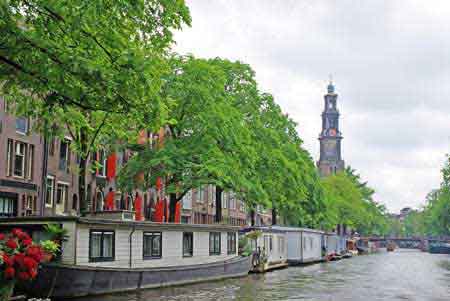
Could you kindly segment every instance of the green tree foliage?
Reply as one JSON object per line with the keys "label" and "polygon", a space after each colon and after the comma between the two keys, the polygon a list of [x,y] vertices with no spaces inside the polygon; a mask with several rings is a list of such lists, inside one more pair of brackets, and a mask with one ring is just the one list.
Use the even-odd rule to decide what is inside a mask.
{"label": "green tree foliage", "polygon": [[364,235],[382,235],[388,232],[388,223],[386,210],[384,206],[376,203],[373,199],[374,190],[367,186],[367,182],[362,182],[360,176],[352,169],[349,166],[345,171],[328,177],[322,180],[325,191],[326,211],[326,229],[332,229],[337,224],[344,224]]}
{"label": "green tree foliage", "polygon": [[142,185],[153,186],[158,176],[164,178],[170,195],[170,206],[172,214],[176,204],[188,190],[204,184],[212,184],[220,189],[233,191],[243,198],[249,208],[255,209],[257,205],[275,209],[291,223],[298,224],[307,223],[312,225],[320,208],[318,177],[311,158],[301,146],[302,142],[295,129],[296,124],[283,113],[270,94],[259,93],[252,69],[244,64],[220,59],[204,60],[191,57],[175,57],[171,60],[173,71],[164,84],[161,97],[167,103],[169,123],[165,126],[167,134],[162,147],[140,151],[121,172],[120,183],[130,189],[137,184],[129,180],[138,172],[147,172],[147,181]]}
{"label": "green tree foliage", "polygon": [[147,1],[143,0],[127,1],[72,0],[68,1],[30,0],[0,0],[0,80],[2,84],[2,95],[14,104],[15,114],[29,116],[39,121],[36,128],[47,136],[69,132],[74,140],[72,145],[80,156],[80,199],[84,199],[84,178],[88,155],[100,142],[105,143],[111,139],[117,140],[131,135],[130,130],[137,131],[143,127],[157,128],[165,119],[167,110],[158,98],[164,75],[168,69],[165,57],[172,40],[172,29],[178,29],[185,23],[190,24],[189,12],[183,1]]}

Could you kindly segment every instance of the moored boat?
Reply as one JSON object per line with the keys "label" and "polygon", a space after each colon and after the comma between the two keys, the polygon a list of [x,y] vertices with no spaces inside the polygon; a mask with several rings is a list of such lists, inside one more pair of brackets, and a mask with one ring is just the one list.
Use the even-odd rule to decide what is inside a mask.
{"label": "moored boat", "polygon": [[429,244],[429,253],[434,254],[450,254],[450,243],[438,242],[433,242]]}
{"label": "moored boat", "polygon": [[34,217],[0,219],[0,229],[21,227],[33,235],[33,239],[38,240],[43,234],[43,226],[49,223],[57,224],[68,231],[68,240],[63,242],[62,251],[58,262],[42,266],[37,279],[23,288],[30,296],[64,298],[85,296],[199,282],[247,275],[251,267],[251,257],[241,257],[237,255],[238,241],[237,242],[238,227],[219,225],[206,225],[140,222],[116,218],[124,215],[115,215],[116,220],[106,213],[95,217],[52,217],[48,218]]}
{"label": "moored boat", "polygon": [[287,249],[286,232],[282,229],[278,227],[247,227],[242,232],[247,234],[247,236],[250,240],[251,245],[254,253],[252,261],[252,272],[262,273],[273,270],[288,267],[287,256]]}

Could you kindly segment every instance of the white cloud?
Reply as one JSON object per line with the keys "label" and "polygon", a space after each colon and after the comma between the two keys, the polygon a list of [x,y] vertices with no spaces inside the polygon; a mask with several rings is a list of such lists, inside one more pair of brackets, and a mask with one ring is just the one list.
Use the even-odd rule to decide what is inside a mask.
{"label": "white cloud", "polygon": [[337,86],[343,136],[343,152],[346,163],[357,169],[377,191],[377,199],[387,205],[390,210],[397,211],[405,206],[419,207],[430,190],[438,186],[440,181],[439,171],[450,145],[450,125],[447,120],[450,113],[450,24],[448,20],[450,5],[449,1],[382,1],[376,0],[360,1],[342,0],[338,1],[306,0],[277,1],[273,0],[233,1],[190,0],[189,5],[194,25],[176,34],[176,51],[183,53],[191,53],[200,57],[222,57],[246,62],[254,68],[261,90],[272,93],[285,112],[299,123],[298,130],[312,156],[317,159],[319,147],[317,139],[321,124],[320,116],[328,74],[333,73]]}

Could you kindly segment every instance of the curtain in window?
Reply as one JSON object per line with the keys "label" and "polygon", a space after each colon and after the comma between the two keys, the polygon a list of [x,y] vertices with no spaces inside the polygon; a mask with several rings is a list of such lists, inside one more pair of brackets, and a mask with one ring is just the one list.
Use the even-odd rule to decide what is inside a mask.
{"label": "curtain in window", "polygon": [[102,234],[100,233],[92,233],[91,236],[91,256],[92,258],[96,258],[101,257],[101,240]]}
{"label": "curtain in window", "polygon": [[112,253],[113,245],[113,234],[111,233],[104,233],[103,238],[103,257],[113,257],[113,251]]}

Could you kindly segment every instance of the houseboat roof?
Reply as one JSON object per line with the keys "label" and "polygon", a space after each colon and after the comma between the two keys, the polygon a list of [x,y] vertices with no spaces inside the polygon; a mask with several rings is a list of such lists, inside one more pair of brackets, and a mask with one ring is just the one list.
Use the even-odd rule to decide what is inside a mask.
{"label": "houseboat roof", "polygon": [[52,223],[75,222],[78,224],[82,224],[96,226],[133,227],[137,229],[142,228],[151,228],[167,230],[183,230],[212,231],[236,231],[240,230],[240,227],[221,224],[195,224],[173,223],[161,223],[146,221],[123,220],[87,217],[67,216],[54,216],[50,217],[24,217],[0,218],[0,226],[7,226],[33,225]]}
{"label": "houseboat roof", "polygon": [[310,233],[327,234],[326,232],[318,230],[306,228],[294,227],[282,226],[278,226],[274,225],[276,226],[258,226],[248,227],[244,229],[244,232],[252,231],[253,230],[259,230],[263,232],[276,232],[280,233],[291,232],[306,232]]}

